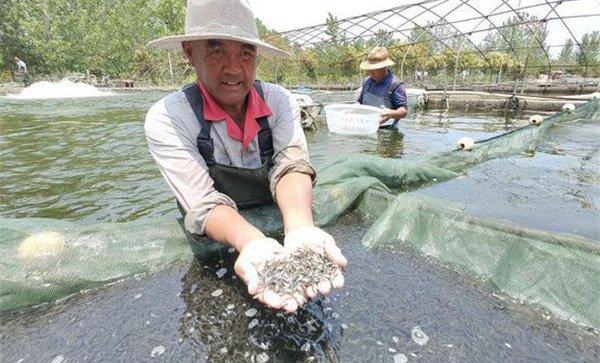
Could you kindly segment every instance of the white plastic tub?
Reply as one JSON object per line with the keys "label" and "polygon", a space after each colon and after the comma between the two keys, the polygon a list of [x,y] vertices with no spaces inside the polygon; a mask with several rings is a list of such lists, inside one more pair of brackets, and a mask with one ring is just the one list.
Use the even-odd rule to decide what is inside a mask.
{"label": "white plastic tub", "polygon": [[342,134],[373,134],[378,131],[381,109],[375,107],[356,104],[331,104],[324,107],[327,125],[330,132]]}

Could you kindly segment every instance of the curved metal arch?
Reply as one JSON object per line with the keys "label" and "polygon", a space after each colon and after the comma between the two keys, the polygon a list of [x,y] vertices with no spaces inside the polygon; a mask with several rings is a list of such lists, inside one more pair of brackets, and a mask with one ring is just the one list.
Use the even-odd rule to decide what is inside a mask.
{"label": "curved metal arch", "polygon": [[[558,4],[570,1],[578,1],[576,0],[559,0],[551,1],[545,0],[545,3],[540,3],[514,8],[507,3],[507,0],[502,0],[502,5],[506,5],[509,10],[489,14],[485,15],[475,7],[467,1],[462,0],[463,3],[478,13],[481,16],[462,19],[451,22],[447,22],[451,25],[482,18],[512,13],[516,15],[518,10],[524,10],[532,8],[538,8],[545,5]],[[447,1],[439,0],[430,0],[421,2],[416,4],[400,6],[386,10],[382,10],[348,18],[336,21],[339,24],[361,18],[375,19],[374,16],[387,12],[393,11],[404,10],[427,3],[436,2],[440,2],[444,3]],[[295,42],[299,37],[306,36],[315,33],[324,32],[323,28],[327,23],[309,27],[277,33],[279,35],[286,36],[291,42]],[[487,19],[497,31],[500,27],[495,25],[491,20]],[[301,45],[310,44],[308,41],[304,41]],[[351,21],[352,24],[357,25],[357,22]],[[415,17],[419,16],[425,12],[421,12]],[[465,33],[457,29],[458,32],[463,34]],[[526,24],[521,17],[522,24]],[[431,9],[439,5],[435,4]],[[395,31],[401,30],[396,27]],[[530,27],[528,31],[532,32]],[[325,41],[323,38],[320,42]],[[419,7],[423,8],[428,10],[422,6]]]}
{"label": "curved metal arch", "polygon": [[[550,53],[545,44],[548,40],[537,30],[550,29],[549,24],[561,25],[552,22],[558,19],[567,31],[579,50],[584,51],[583,44],[576,38],[572,30],[564,21],[568,18],[578,18],[592,16],[600,17],[600,14],[582,14],[581,11],[571,16],[561,16],[558,7],[564,3],[573,3],[579,0],[537,0],[533,3],[529,2],[526,6],[517,5],[514,0],[499,0],[492,11],[485,14],[468,0],[456,0],[456,6],[444,15],[440,12],[433,9],[452,0],[430,0],[386,9],[335,21],[346,35],[349,42],[378,36],[372,28],[380,26],[389,33],[396,33],[400,37],[410,39],[409,30],[419,27],[424,30],[414,42],[394,45],[392,49],[403,49],[404,53],[402,65],[411,57],[412,50],[422,38],[428,35],[431,39],[455,56],[455,70],[462,63],[464,68],[488,68],[492,66],[488,51],[483,50],[481,42],[474,42],[473,34],[484,32],[497,32],[505,47],[499,46],[489,51],[509,52],[518,58],[523,49],[538,45],[544,54],[541,64],[526,64],[526,69],[543,68],[549,71],[554,67]],[[295,42],[294,47],[300,49],[310,45],[317,47],[327,42],[327,23],[322,25],[307,27],[277,34],[287,37],[288,41]],[[503,28],[515,26],[531,36],[528,41],[529,47],[517,47]],[[472,67],[466,67],[460,56],[468,52],[478,54],[486,63]],[[434,33],[431,29],[445,21],[455,32],[448,36]],[[498,25],[498,15],[509,14],[516,18],[514,24]],[[432,26],[419,25],[427,18],[421,16],[427,12],[438,18]],[[583,51],[579,66],[587,72],[591,63]],[[456,11],[463,8],[464,4],[477,15],[460,18],[461,13]],[[528,9],[539,9],[529,13],[536,15],[535,21],[526,21],[522,13]],[[426,53],[438,66],[443,63],[428,49]],[[405,16],[407,9],[417,10],[418,15]],[[477,29],[486,21],[492,26],[487,29]],[[478,24],[474,26],[459,26],[473,20]],[[401,18],[400,25],[390,20],[396,16]],[[420,62],[416,62],[415,68],[424,69]],[[458,39],[450,47],[448,39]],[[472,48],[464,49],[470,44]],[[372,21],[376,22],[369,28]],[[406,27],[410,23],[413,27]],[[556,15],[556,19],[550,15]]]}
{"label": "curved metal arch", "polygon": [[[479,48],[475,43],[466,37],[464,33],[457,28],[454,24],[446,21],[447,25],[448,24],[454,28],[457,32],[463,36],[465,36],[469,41],[475,48],[484,58],[487,63],[491,68],[492,65],[490,61],[487,57]],[[462,7],[469,0],[458,0],[462,2],[461,3],[460,5],[453,9],[451,11],[444,15],[443,19],[445,20],[445,17]],[[430,9],[428,9],[429,12],[434,15],[441,19],[439,14],[438,14]],[[448,47],[444,44],[448,49],[450,47]],[[454,51],[451,52],[455,53]]]}
{"label": "curved metal arch", "polygon": [[473,10],[482,16],[482,20],[478,25],[474,27],[472,31],[468,33],[472,34],[479,25],[485,20],[487,20],[500,35],[505,41],[509,46],[509,47],[515,56],[517,58],[517,54],[512,45],[506,38],[503,33],[499,31],[495,23],[490,20],[489,17],[490,15],[494,15],[495,11],[496,11],[503,6],[503,4],[499,4],[494,10],[492,10],[491,14],[485,15],[483,13],[473,6],[467,1],[466,5],[470,7]]}
{"label": "curved metal arch", "polygon": [[[364,29],[367,29],[363,26],[349,21],[358,18],[372,19],[377,21],[381,21],[377,19],[372,18],[385,12],[393,12],[390,16],[396,15],[401,17],[406,20],[406,21],[399,26],[405,25],[410,22],[417,26],[426,30],[426,27],[422,27],[414,21],[396,12],[400,10],[405,10],[409,8],[418,6],[422,3],[439,2],[441,4],[435,4],[434,7],[438,6],[451,0],[432,0],[428,1],[425,1],[418,4],[413,4],[411,5],[398,7],[382,11],[374,12],[350,18],[340,20],[338,23],[345,22],[349,22],[355,25],[358,25]],[[444,45],[446,48],[451,49],[442,40],[441,38],[436,37],[433,33],[429,32],[430,35],[437,41]],[[437,59],[436,55],[427,50],[428,55],[432,57],[437,65],[442,65]],[[401,30],[390,26],[395,32],[399,32],[408,39],[410,38]],[[366,31],[356,36],[349,38],[350,40],[361,39],[361,37]],[[426,9],[415,16],[417,17],[429,11]],[[390,48],[395,49],[402,47],[401,46]],[[403,60],[402,67],[406,57],[406,53]],[[445,19],[440,18],[438,22]],[[411,46],[415,44],[421,44],[419,43],[413,43]],[[425,68],[421,67],[419,68],[423,69]]]}
{"label": "curved metal arch", "polygon": [[[386,12],[404,10],[424,4],[436,2],[440,2],[444,3],[451,0],[425,0],[420,2],[412,4],[404,5],[399,6],[383,10],[376,11],[343,19],[336,21],[338,23],[348,22],[355,19],[369,17],[367,18],[373,19],[374,16],[379,15]],[[311,34],[304,31],[315,31],[321,33],[325,31],[321,29],[328,27],[326,23],[316,25],[277,33],[279,35],[289,37],[295,37],[294,39],[288,38],[292,42],[301,37]],[[419,16],[425,12],[422,12],[416,16]],[[322,40],[318,43],[324,42],[326,40]],[[307,44],[307,42],[300,44],[303,45]],[[439,4],[433,5],[438,6]],[[403,25],[407,23],[405,22]]]}
{"label": "curved metal arch", "polygon": [[[441,21],[446,21],[444,17],[450,14],[457,9],[454,9],[445,14],[443,18],[434,13],[429,9],[423,7],[419,4],[416,5],[424,8],[423,12],[420,13],[416,16],[420,16],[422,13],[430,12],[437,16],[439,20],[433,24],[428,26],[422,26],[417,24],[415,20],[407,18],[407,17],[399,13],[395,14],[406,20],[402,25],[409,23],[413,23],[415,26],[425,30],[428,28],[432,29],[435,25],[437,23]],[[452,37],[442,39],[433,34],[433,32],[429,31],[429,35],[430,35],[437,41],[443,45],[445,49],[449,49],[455,56],[456,54],[447,44],[442,41],[445,39],[451,39]],[[406,53],[402,63],[402,67],[406,58]],[[438,63],[435,55],[433,55],[433,59]],[[442,4],[447,2],[450,0],[445,0]],[[441,4],[436,4],[434,7],[441,5]],[[411,45],[419,44],[421,43],[414,43]],[[407,52],[408,53],[412,47],[412,45]],[[430,52],[427,53],[431,54]]]}
{"label": "curved metal arch", "polygon": [[[346,19],[342,19],[342,21],[348,21],[353,20],[360,17],[361,18],[371,19],[380,22],[384,22],[393,16],[399,15],[398,11],[403,11],[409,9],[413,7],[418,7],[421,3],[440,2],[442,3],[434,5],[434,7],[438,6],[451,0],[428,0],[430,1],[425,1],[418,4],[412,4],[398,7],[376,12],[369,13],[358,16],[351,18]],[[383,23],[393,29],[393,32],[399,32],[403,35],[408,39],[409,37],[404,34],[402,29],[398,29],[398,27],[393,27],[385,23]],[[375,18],[377,16],[386,12],[391,14],[385,18],[380,20]],[[359,37],[366,33],[368,29],[362,25],[361,27],[366,30],[354,37],[356,38]],[[414,16],[417,17],[426,12],[424,11]],[[407,21],[399,25],[402,26],[409,22]],[[358,25],[358,23],[352,22],[352,24]]]}
{"label": "curved metal arch", "polygon": [[[483,15],[479,10],[475,8],[467,2],[466,5],[482,16],[481,20],[472,28],[471,32],[467,33],[470,36],[472,33],[474,31],[486,20],[495,27],[495,25],[488,17]],[[456,86],[456,81],[457,67],[458,63],[459,62],[455,61],[453,84],[453,90],[455,90]],[[464,41],[460,44],[459,52],[457,53],[461,54],[463,48],[464,42]],[[499,9],[502,5],[500,4],[492,10],[492,13]],[[509,45],[513,53],[516,57],[516,53],[510,44]],[[504,37],[502,33],[498,32],[500,33],[502,37]],[[458,56],[457,55],[457,59],[458,61]]]}
{"label": "curved metal arch", "polygon": [[[359,37],[359,38],[369,30],[370,30],[361,24],[357,23],[349,22],[352,24],[360,27],[366,30],[355,37]],[[408,39],[409,37],[402,30],[398,30],[394,29],[394,32],[398,32]],[[368,16],[365,18],[376,20],[382,22],[386,20],[390,17],[394,15],[396,14],[394,14],[392,15],[391,15],[387,18],[382,20],[376,19],[371,18],[373,17]],[[395,46],[388,49],[397,49],[403,46]],[[424,70],[423,66],[418,65],[420,69]],[[427,53],[431,56],[432,54],[428,49]],[[373,33],[373,36],[376,36],[376,33]],[[408,45],[407,43],[406,45],[402,45],[404,46]],[[401,75],[402,79],[403,75]],[[437,59],[436,62],[437,64]]]}
{"label": "curved metal arch", "polygon": [[[556,12],[555,8],[551,8],[553,13],[554,12],[565,27],[579,48],[582,53],[584,59],[585,65],[585,71],[587,74],[588,64],[587,57],[583,48],[583,47],[574,35],[571,30],[564,21],[564,19]],[[547,0],[543,0],[549,5],[550,7],[550,5]],[[563,2],[559,2],[556,7],[562,3]]]}
{"label": "curved metal arch", "polygon": [[[391,14],[387,18],[381,19],[374,19],[368,15],[367,19],[371,19],[376,20],[380,22],[383,22],[393,16],[397,16],[400,14],[395,13],[395,10],[390,10]],[[404,30],[394,28],[387,24],[386,25],[393,29],[393,32],[397,32],[406,37],[407,40],[411,38],[405,34]],[[427,54],[432,57],[437,65],[441,65],[441,64],[433,53],[427,49]],[[403,57],[403,61],[401,65],[401,69],[403,69],[404,61],[408,52],[414,44],[421,44],[419,43],[412,43],[407,51]],[[395,46],[388,49],[397,49],[409,45],[408,43],[403,45]],[[425,69],[419,65],[419,69],[423,70]],[[358,34],[358,37],[365,33],[365,32]],[[365,26],[360,25],[362,28],[367,29]],[[403,25],[407,24],[408,20],[402,24]],[[450,0],[443,0],[444,3]],[[401,74],[401,78],[404,76]],[[432,36],[434,35],[430,33]],[[373,34],[376,35],[376,33]]]}
{"label": "curved metal arch", "polygon": [[[515,15],[521,20],[521,24],[524,25],[538,43],[540,47],[546,56],[549,72],[551,69],[551,64],[550,57],[546,50],[545,49],[543,44],[539,39],[536,34],[531,28],[529,25],[529,22],[526,22],[518,11],[523,9],[519,8],[515,10],[508,2],[510,0],[501,0],[508,8],[512,10]],[[547,21],[546,17],[545,17],[543,22]],[[539,6],[543,5],[540,3],[541,4],[536,4]],[[560,4],[561,2],[560,1],[556,4]]]}
{"label": "curved metal arch", "polygon": [[[423,2],[401,9],[397,8],[389,9],[393,14],[403,17],[405,21],[397,27],[399,28],[403,26],[411,22],[420,28],[425,29],[425,28],[417,24],[412,20],[400,15],[397,11],[406,9],[414,6],[416,7],[421,5],[425,3],[434,2],[439,2],[432,7],[436,7],[441,5],[451,0],[436,0],[434,1],[427,1]],[[401,63],[401,78],[405,77],[404,76],[404,66],[407,56],[414,45],[421,43],[412,42],[407,50],[406,50]],[[430,55],[437,65],[441,64],[433,54],[427,48],[427,54]],[[423,10],[414,17],[413,18],[418,17],[427,12],[426,10]],[[410,35],[405,38],[410,39]],[[401,31],[400,28],[396,31]],[[430,31],[430,35],[434,36],[433,35]],[[425,68],[419,67],[423,70]],[[414,25],[412,29],[415,29]],[[421,33],[420,37],[424,33]]]}
{"label": "curved metal arch", "polygon": [[[369,15],[376,15],[393,10],[403,9],[403,10],[423,4],[434,2],[443,1],[449,1],[447,0],[425,0],[420,2],[406,5],[403,5],[383,10],[376,11],[354,16],[340,20],[338,22],[360,18]],[[327,25],[327,23],[318,24],[313,26],[304,27],[277,33],[277,34],[282,35],[298,32],[315,28],[319,28],[323,27]]]}
{"label": "curved metal arch", "polygon": [[[324,31],[319,28],[312,28],[314,29],[310,29],[308,33],[303,33],[299,32],[295,39],[289,39],[290,42],[294,43],[296,40],[297,39],[299,39],[310,36],[312,33],[316,33],[317,35],[323,33]],[[306,43],[308,42],[304,41],[303,43],[300,43],[297,45],[302,46],[306,45]]]}

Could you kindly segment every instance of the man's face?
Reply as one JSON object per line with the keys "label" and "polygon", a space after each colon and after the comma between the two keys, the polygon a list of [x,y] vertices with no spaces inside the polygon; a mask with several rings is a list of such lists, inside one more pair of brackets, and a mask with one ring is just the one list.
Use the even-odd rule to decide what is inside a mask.
{"label": "man's face", "polygon": [[256,46],[230,40],[197,40],[199,41],[184,42],[182,46],[196,73],[198,79],[206,89],[226,112],[239,112],[243,106],[247,95],[254,82],[256,66]]}
{"label": "man's face", "polygon": [[388,72],[386,67],[381,69],[371,70],[368,71],[368,75],[374,80],[377,82],[379,82],[384,79]]}

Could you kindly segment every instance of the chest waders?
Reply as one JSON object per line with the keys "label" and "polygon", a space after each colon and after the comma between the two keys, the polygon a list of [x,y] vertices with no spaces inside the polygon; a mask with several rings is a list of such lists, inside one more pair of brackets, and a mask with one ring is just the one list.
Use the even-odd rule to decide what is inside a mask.
{"label": "chest waders", "polygon": [[[363,82],[362,91],[362,104],[382,108],[395,109],[392,103],[392,96],[395,91],[403,82],[399,80],[393,76],[392,80],[388,89],[384,96],[371,92],[365,88],[367,83],[368,78]],[[393,127],[395,127],[399,120],[395,119],[393,123]]]}
{"label": "chest waders", "polygon": [[[197,140],[197,145],[200,153],[208,166],[209,174],[213,180],[215,189],[231,198],[239,209],[245,209],[273,203],[273,199],[270,190],[269,172],[273,165],[272,157],[274,153],[272,134],[266,115],[257,120],[260,126],[258,137],[260,156],[262,165],[258,168],[246,168],[216,163],[214,156],[214,143],[210,136],[211,123],[204,119],[203,99],[196,84],[191,84],[184,87],[183,91],[201,127]],[[207,241],[201,236],[192,234],[183,228],[188,240],[192,239],[196,241]],[[260,96],[264,99],[261,83],[255,80],[254,87]],[[176,202],[184,219],[186,214],[180,203]]]}

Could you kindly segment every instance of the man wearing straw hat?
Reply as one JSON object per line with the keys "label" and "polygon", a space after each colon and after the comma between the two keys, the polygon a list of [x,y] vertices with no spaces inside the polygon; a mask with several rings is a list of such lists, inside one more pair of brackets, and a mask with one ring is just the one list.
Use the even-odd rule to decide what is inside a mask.
{"label": "man wearing straw hat", "polygon": [[360,69],[368,72],[368,76],[363,82],[361,91],[357,102],[361,104],[382,108],[380,123],[381,124],[393,119],[393,127],[396,127],[398,121],[407,115],[407,101],[406,92],[402,81],[398,80],[387,68],[395,64],[389,57],[388,51],[383,47],[374,47],[360,65]]}
{"label": "man wearing straw hat", "polygon": [[[205,235],[218,242],[234,247],[239,252],[234,271],[248,284],[248,292],[270,307],[292,312],[319,292],[328,293],[332,287],[341,287],[344,282],[341,270],[333,281],[323,281],[314,286],[305,287],[303,296],[282,296],[259,286],[258,268],[281,253],[305,247],[318,252],[341,268],[345,266],[346,260],[330,235],[314,225],[312,213],[312,182],[316,173],[309,162],[306,140],[301,126],[300,111],[290,92],[277,85],[255,81],[256,61],[257,54],[273,57],[282,57],[288,54],[260,40],[255,25],[255,18],[246,0],[187,0],[185,34],[166,37],[149,42],[150,46],[166,49],[182,49],[196,73],[196,82],[165,97],[151,107],[145,120],[145,129],[150,151],[160,170],[176,197],[183,216],[185,229],[189,235]],[[269,204],[275,200],[283,218],[285,235],[284,246],[267,237],[239,214],[237,209]]]}

